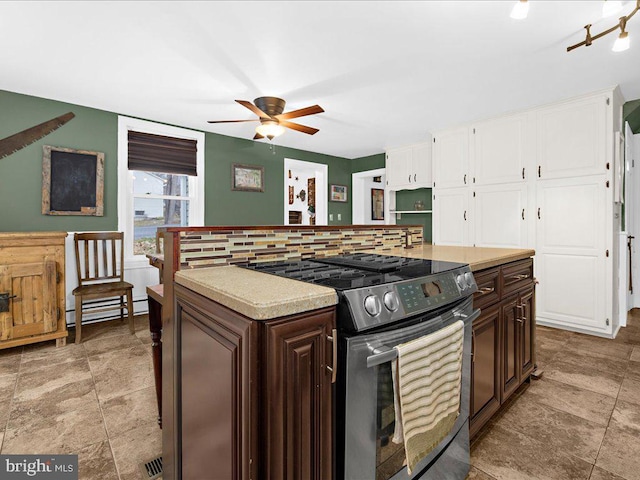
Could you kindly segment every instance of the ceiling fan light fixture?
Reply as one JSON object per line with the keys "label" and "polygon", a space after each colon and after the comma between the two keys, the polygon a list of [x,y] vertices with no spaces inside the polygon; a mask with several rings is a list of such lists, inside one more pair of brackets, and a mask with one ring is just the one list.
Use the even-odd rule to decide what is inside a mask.
{"label": "ceiling fan light fixture", "polygon": [[619,12],[622,8],[622,1],[618,0],[604,0],[602,8],[602,17],[607,18],[612,16]]}
{"label": "ceiling fan light fixture", "polygon": [[272,139],[283,134],[286,129],[277,123],[277,122],[269,120],[270,121],[265,121],[260,125],[256,127],[256,133],[268,138],[271,140]]}
{"label": "ceiling fan light fixture", "polygon": [[511,18],[519,20],[524,19],[527,17],[529,9],[529,4],[527,0],[518,0],[516,4],[514,5],[510,15]]}

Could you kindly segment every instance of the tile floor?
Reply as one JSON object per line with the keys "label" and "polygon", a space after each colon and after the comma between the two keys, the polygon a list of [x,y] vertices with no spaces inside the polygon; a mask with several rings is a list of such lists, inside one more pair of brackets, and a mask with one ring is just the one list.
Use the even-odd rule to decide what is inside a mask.
{"label": "tile floor", "polygon": [[161,431],[156,422],[157,411],[147,316],[136,317],[136,335],[130,335],[127,323],[119,320],[83,327],[83,343],[74,345],[72,329],[65,348],[56,348],[53,341],[0,351],[0,453],[7,454],[70,453],[79,454],[79,478],[86,480],[137,480],[143,478],[139,470],[139,464],[161,455]]}
{"label": "tile floor", "polygon": [[538,366],[544,372],[542,378],[522,387],[508,404],[479,434],[472,444],[471,453],[472,469],[468,479],[487,480],[553,479],[562,480],[640,480],[640,310],[633,310],[627,324],[614,341],[550,328],[537,327]]}
{"label": "tile floor", "polygon": [[[542,378],[519,390],[511,401],[482,431],[472,445],[470,480],[525,480],[537,479],[578,480],[640,480],[640,313],[640,309],[629,316],[629,324],[614,341],[542,327],[537,329],[538,365],[544,372]],[[138,465],[161,454],[161,432],[156,423],[156,408],[147,318],[136,317],[136,335],[130,336],[126,323],[115,321],[83,328],[84,342],[78,346],[72,343],[72,333],[67,347],[58,349],[50,342],[0,351],[0,453],[75,453],[79,455],[80,478],[88,480],[142,480]]]}

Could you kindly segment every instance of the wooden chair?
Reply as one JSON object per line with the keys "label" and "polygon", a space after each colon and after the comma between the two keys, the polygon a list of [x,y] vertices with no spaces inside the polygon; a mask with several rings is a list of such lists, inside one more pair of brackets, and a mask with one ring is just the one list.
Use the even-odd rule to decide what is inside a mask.
{"label": "wooden chair", "polygon": [[[132,294],[133,285],[124,281],[124,251],[123,240],[124,234],[120,232],[100,232],[98,233],[75,233],[74,238],[78,285],[72,292],[75,297],[75,316],[76,332],[75,343],[81,343],[81,337],[82,317],[83,313],[94,313],[119,309],[121,319],[124,320],[124,309],[126,308],[129,322],[130,333],[135,333]],[[86,301],[105,299],[119,297],[120,302],[117,306],[85,305]],[[125,308],[124,302],[125,295],[127,300]]]}

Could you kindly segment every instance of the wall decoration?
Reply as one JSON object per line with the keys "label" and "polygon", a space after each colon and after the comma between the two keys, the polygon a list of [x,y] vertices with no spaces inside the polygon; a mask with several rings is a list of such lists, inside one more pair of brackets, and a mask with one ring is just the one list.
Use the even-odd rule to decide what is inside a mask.
{"label": "wall decoration", "polygon": [[384,189],[371,189],[371,220],[384,220]]}
{"label": "wall decoration", "polygon": [[329,197],[330,201],[339,202],[348,202],[347,195],[348,186],[332,184],[330,187],[330,193]]}
{"label": "wall decoration", "polygon": [[288,189],[288,201],[289,205],[292,205],[294,202],[294,188],[293,186],[289,186]]}
{"label": "wall decoration", "polygon": [[305,201],[306,197],[306,193],[304,189],[302,190],[301,190],[299,194],[298,194],[296,198],[300,199],[303,203]]}
{"label": "wall decoration", "polygon": [[289,224],[302,224],[302,211],[289,211]]}
{"label": "wall decoration", "polygon": [[288,178],[291,179],[292,177],[292,175],[291,170],[288,170]]}
{"label": "wall decoration", "polygon": [[103,216],[104,168],[104,153],[99,152],[44,146],[43,151],[42,186],[42,214],[49,215],[72,215]]}
{"label": "wall decoration", "polygon": [[264,192],[264,167],[238,164],[232,164],[232,191],[241,191]]}
{"label": "wall decoration", "polygon": [[1,140],[0,141],[0,159],[13,153],[27,146],[44,137],[62,126],[76,116],[71,112],[47,121]]}
{"label": "wall decoration", "polygon": [[381,176],[374,176],[373,178],[373,182],[377,183],[381,183],[382,181]]}

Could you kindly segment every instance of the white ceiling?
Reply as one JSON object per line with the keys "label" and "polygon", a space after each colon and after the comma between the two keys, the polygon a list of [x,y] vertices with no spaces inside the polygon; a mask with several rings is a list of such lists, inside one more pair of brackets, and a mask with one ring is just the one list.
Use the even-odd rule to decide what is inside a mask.
{"label": "white ceiling", "polygon": [[[321,129],[314,137],[289,130],[275,141],[278,145],[352,158],[383,152],[386,148],[424,141],[428,132],[617,85],[627,100],[640,99],[640,13],[628,23],[632,49],[618,54],[610,52],[616,33],[567,54],[566,46],[584,40],[584,24],[593,23],[592,35],[614,25],[617,19],[601,19],[601,1],[530,1],[530,16],[521,22],[508,17],[514,1],[448,1],[396,1],[124,2],[23,2],[0,1],[0,89],[44,97],[235,137],[252,138],[256,123],[209,125],[207,120],[252,118],[252,113],[233,101],[267,95],[284,97],[287,111],[318,103],[327,112],[296,121]],[[628,13],[636,3],[627,1],[622,15]]]}

